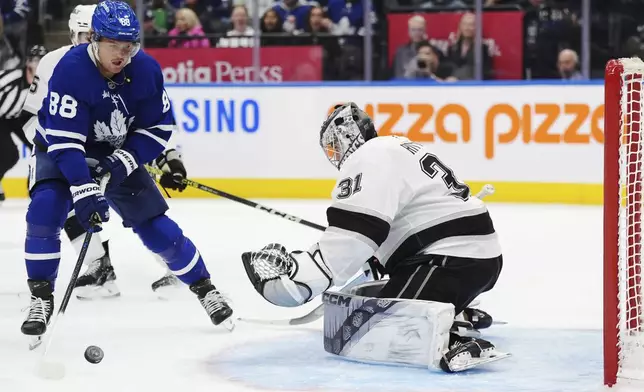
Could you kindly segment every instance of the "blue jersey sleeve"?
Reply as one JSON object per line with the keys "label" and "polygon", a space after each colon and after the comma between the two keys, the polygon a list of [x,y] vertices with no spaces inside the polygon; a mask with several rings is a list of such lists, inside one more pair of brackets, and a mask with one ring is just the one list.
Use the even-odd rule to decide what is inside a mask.
{"label": "blue jersey sleeve", "polygon": [[71,185],[77,185],[89,182],[91,178],[85,158],[85,147],[90,126],[90,107],[83,98],[82,84],[76,82],[77,78],[70,78],[66,75],[75,75],[74,64],[68,64],[61,61],[54,71],[49,83],[49,90],[41,109],[41,113],[44,120],[44,129],[48,155],[54,159],[62,173]]}
{"label": "blue jersey sleeve", "polygon": [[164,88],[163,76],[160,67],[156,61],[150,62],[153,67],[152,77],[149,82],[153,84],[151,90],[151,97],[145,97],[138,106],[134,123],[134,130],[130,131],[123,147],[124,149],[133,154],[139,165],[151,162],[160,155],[165,148],[172,134],[176,127],[170,100],[167,93]]}

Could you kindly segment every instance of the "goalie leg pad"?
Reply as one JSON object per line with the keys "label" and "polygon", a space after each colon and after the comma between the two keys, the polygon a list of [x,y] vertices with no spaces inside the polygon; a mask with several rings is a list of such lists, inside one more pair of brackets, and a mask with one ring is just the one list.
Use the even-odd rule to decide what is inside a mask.
{"label": "goalie leg pad", "polygon": [[450,328],[454,318],[454,308],[452,304],[417,300],[399,300],[368,297],[342,293],[327,292],[322,296],[325,305],[324,324],[324,347],[327,352],[351,359],[370,363],[415,365],[431,368],[436,368],[448,346]]}

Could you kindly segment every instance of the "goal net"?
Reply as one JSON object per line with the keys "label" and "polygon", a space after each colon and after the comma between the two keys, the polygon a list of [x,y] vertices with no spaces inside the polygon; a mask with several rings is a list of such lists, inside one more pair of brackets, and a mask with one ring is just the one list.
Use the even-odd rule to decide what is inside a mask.
{"label": "goal net", "polygon": [[644,116],[644,62],[636,57],[609,61],[605,71],[605,98],[604,217],[604,372],[605,384],[612,385],[623,379],[644,380],[644,333],[642,248],[644,239],[642,219],[643,208]]}

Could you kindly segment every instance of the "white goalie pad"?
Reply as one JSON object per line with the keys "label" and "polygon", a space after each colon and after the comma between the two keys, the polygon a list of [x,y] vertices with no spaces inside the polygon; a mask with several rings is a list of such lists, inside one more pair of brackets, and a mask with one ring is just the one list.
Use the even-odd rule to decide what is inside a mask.
{"label": "white goalie pad", "polygon": [[454,305],[429,301],[400,299],[384,299],[357,295],[353,293],[368,292],[370,287],[385,283],[381,281],[361,285],[347,293],[326,291],[323,295],[324,308],[324,347],[327,352],[350,359],[372,363],[421,366],[431,368],[437,368],[449,341],[449,332],[455,316]]}

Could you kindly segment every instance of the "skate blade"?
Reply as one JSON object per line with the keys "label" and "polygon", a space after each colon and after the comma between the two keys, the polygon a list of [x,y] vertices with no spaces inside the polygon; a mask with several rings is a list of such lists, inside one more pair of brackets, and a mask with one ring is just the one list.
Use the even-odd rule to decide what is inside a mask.
{"label": "skate blade", "polygon": [[120,291],[114,282],[107,282],[101,286],[85,286],[79,287],[75,289],[77,299],[82,300],[86,300],[107,299],[119,297],[121,295]]}
{"label": "skate blade", "polygon": [[188,290],[187,291],[183,285],[169,285],[165,286],[162,286],[153,291],[156,295],[158,299],[166,301],[178,299],[192,298],[193,294]]}
{"label": "skate blade", "polygon": [[29,336],[29,350],[32,351],[39,347],[42,343],[43,342],[42,335],[38,336]]}
{"label": "skate blade", "polygon": [[459,372],[483,365],[501,360],[510,357],[511,355],[510,353],[496,352],[487,357],[477,358],[470,358],[466,363],[448,364],[449,369],[453,372]]}
{"label": "skate blade", "polygon": [[229,318],[225,320],[221,323],[220,324],[230,332],[232,332],[235,328],[236,325],[232,317],[229,317]]}

